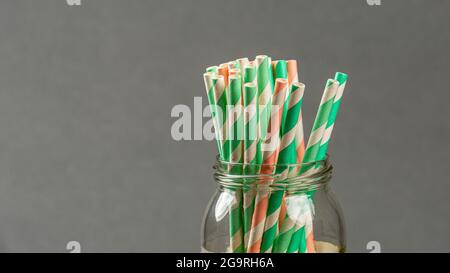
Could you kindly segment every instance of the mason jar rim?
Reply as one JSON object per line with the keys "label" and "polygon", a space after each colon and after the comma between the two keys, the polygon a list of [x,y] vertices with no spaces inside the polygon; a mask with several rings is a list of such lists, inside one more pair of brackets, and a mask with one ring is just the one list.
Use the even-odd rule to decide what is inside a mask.
{"label": "mason jar rim", "polygon": [[216,157],[216,164],[218,163],[231,166],[252,166],[256,167],[260,166],[260,167],[264,166],[269,167],[306,167],[320,165],[329,165],[330,163],[329,156],[327,153],[324,160],[318,160],[302,163],[283,164],[285,163],[266,164],[262,163],[263,164],[245,163],[233,162],[222,160],[218,154]]}
{"label": "mason jar rim", "polygon": [[305,163],[293,164],[257,164],[235,163],[224,161],[218,157],[214,166],[215,171],[214,178],[219,185],[225,188],[237,189],[238,188],[251,188],[256,186],[260,190],[278,190],[305,191],[314,190],[327,184],[330,180],[333,168],[329,160],[328,154],[324,160],[319,160]]}

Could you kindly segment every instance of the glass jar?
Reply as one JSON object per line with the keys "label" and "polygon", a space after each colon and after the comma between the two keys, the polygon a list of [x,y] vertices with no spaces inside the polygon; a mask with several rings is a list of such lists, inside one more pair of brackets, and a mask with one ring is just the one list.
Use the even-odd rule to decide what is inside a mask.
{"label": "glass jar", "polygon": [[223,162],[218,159],[214,167],[214,178],[218,185],[217,189],[207,207],[202,226],[202,252],[269,253],[303,253],[344,252],[346,248],[345,230],[342,212],[339,204],[329,185],[333,168],[327,160],[295,165],[248,165]]}

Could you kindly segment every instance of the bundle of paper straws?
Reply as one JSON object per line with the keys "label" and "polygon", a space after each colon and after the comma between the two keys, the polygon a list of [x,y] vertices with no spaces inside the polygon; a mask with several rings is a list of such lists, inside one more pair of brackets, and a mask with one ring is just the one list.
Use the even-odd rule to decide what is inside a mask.
{"label": "bundle of paper straws", "polygon": [[[220,159],[225,162],[243,164],[240,166],[272,166],[313,162],[325,159],[327,150],[347,79],[347,74],[337,72],[334,79],[328,79],[320,103],[308,141],[305,147],[301,109],[305,85],[299,82],[297,64],[296,60],[284,60],[272,61],[270,57],[261,54],[251,62],[247,57],[207,68],[204,78],[207,95],[212,115]],[[235,252],[249,252],[253,253],[282,252],[299,253],[315,252],[312,230],[312,224],[301,226],[285,217],[286,211],[282,191],[269,192],[244,190],[230,209],[230,251]],[[274,170],[278,173],[289,171],[285,168],[259,168],[256,172],[271,174]],[[229,169],[230,174],[245,174],[256,170],[249,170],[243,169]],[[308,171],[302,167],[297,175]]]}

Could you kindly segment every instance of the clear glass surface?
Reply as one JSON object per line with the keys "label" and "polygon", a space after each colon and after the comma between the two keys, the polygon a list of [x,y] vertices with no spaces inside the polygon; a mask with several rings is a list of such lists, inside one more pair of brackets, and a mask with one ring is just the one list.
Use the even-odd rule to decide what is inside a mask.
{"label": "clear glass surface", "polygon": [[306,253],[345,252],[346,242],[345,228],[342,211],[338,201],[330,186],[332,167],[327,160],[305,164],[269,166],[265,165],[254,165],[232,164],[220,161],[215,166],[214,180],[217,184],[217,189],[207,206],[203,221],[201,247],[202,252],[257,252]]}

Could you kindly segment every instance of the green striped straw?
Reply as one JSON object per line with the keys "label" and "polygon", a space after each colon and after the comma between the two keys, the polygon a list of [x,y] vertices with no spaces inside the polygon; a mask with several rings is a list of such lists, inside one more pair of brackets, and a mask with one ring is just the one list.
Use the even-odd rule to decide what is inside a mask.
{"label": "green striped straw", "polygon": [[[239,63],[239,68],[241,71],[241,75],[242,79],[244,79],[245,73],[244,71],[246,66],[250,63],[249,59],[245,57],[246,58],[240,58],[235,61],[235,62]],[[244,82],[245,84],[245,81]]]}
{"label": "green striped straw", "polygon": [[244,253],[245,251],[243,239],[242,215],[241,211],[243,203],[242,196],[242,190],[236,189],[233,193],[235,199],[230,208],[229,216],[230,238],[230,245],[232,253]]}
{"label": "green striped straw", "polygon": [[[254,167],[261,163],[262,159],[261,144],[257,136],[258,115],[257,114],[258,109],[257,98],[257,89],[255,83],[249,82],[244,84],[244,141],[244,174],[253,175],[257,173],[258,169]],[[254,198],[256,193],[253,188],[249,187],[246,185],[243,190],[243,213],[244,247],[247,249],[251,226],[255,202]],[[253,67],[254,72],[256,73],[255,67]]]}
{"label": "green striped straw", "polygon": [[[221,121],[223,117],[216,111],[218,107],[217,106],[217,101],[215,97],[215,93],[218,88],[220,88],[220,84],[219,77],[211,72],[206,72],[208,73],[204,73],[204,80],[207,93],[207,96],[210,108],[215,133],[216,137],[216,141],[220,158],[224,158],[222,143],[222,128],[221,130],[222,121]],[[223,77],[222,80],[223,82]]]}
{"label": "green striped straw", "polygon": [[[242,163],[242,150],[243,128],[243,121],[241,87],[241,79],[240,75],[234,75],[229,77],[229,86],[228,91],[229,105],[234,107],[228,113],[229,117],[230,133],[229,131],[230,151],[229,149],[231,163],[238,163]],[[242,193],[239,189],[234,191],[236,199],[230,211],[230,229],[231,247],[233,252],[244,252],[243,229],[243,222],[241,210],[242,210]],[[241,166],[238,164],[231,168],[230,173],[239,175],[242,174]]]}
{"label": "green striped straw", "polygon": [[[257,74],[255,65],[248,63],[244,65],[244,113],[247,116],[244,116],[244,164],[249,164],[253,166],[249,166],[247,165],[244,171],[245,174],[256,174],[257,170],[255,169],[253,164],[261,164],[262,160],[261,146],[261,142],[258,136],[258,112],[259,106],[258,102],[257,81]],[[245,248],[248,244],[248,239],[254,207],[254,200],[255,194],[254,190],[250,190],[247,188],[244,189],[244,238]]]}
{"label": "green striped straw", "polygon": [[[318,152],[316,157],[316,161],[320,161],[325,160],[326,155],[332,132],[340,105],[348,76],[345,73],[337,72],[334,79],[338,82],[339,85],[337,89],[336,95],[333,102],[329,116],[327,122],[326,128],[323,135]],[[306,237],[308,234],[303,229],[303,234],[299,234],[299,242],[297,245],[294,241],[294,236],[290,246],[295,250],[295,246],[298,246],[298,251],[303,254],[306,250]],[[312,196],[315,193],[311,191],[310,195]]]}
{"label": "green striped straw", "polygon": [[[328,79],[318,110],[308,142],[307,146],[305,150],[305,154],[302,163],[307,163],[314,162],[316,158],[319,148],[321,139],[322,139],[328,120],[328,119],[338,87],[338,82],[332,79]],[[301,174],[307,171],[310,167],[310,165],[304,165],[301,169]]]}
{"label": "green striped straw", "polygon": [[226,84],[223,75],[218,75],[216,81],[214,85],[214,95],[215,107],[217,119],[218,127],[217,131],[220,138],[220,144],[222,152],[222,155],[219,154],[221,159],[227,162],[230,160],[229,145],[227,139],[228,130],[227,125],[227,108],[228,98],[227,100],[228,95],[226,89]]}
{"label": "green striped straw", "polygon": [[243,103],[241,89],[241,79],[240,75],[233,75],[229,77],[229,105],[233,107],[231,107],[229,113],[229,117],[230,131],[229,138],[231,143],[230,148],[230,161],[233,163],[242,163],[242,151],[243,129]]}
{"label": "green striped straw", "polygon": [[[286,173],[281,177],[287,177],[289,169],[286,164],[296,164],[296,152],[295,137],[301,106],[303,101],[303,97],[305,86],[301,83],[293,83],[290,93],[290,98],[287,108],[286,106],[287,111],[284,129],[281,130],[281,143],[279,157],[278,157],[276,173]],[[278,220],[282,201],[284,193],[282,190],[277,190],[272,193],[269,200],[265,225],[265,230],[263,235],[263,239],[261,247],[261,252],[271,252],[278,227]]]}
{"label": "green striped straw", "polygon": [[287,68],[287,64],[286,60],[275,60],[277,61],[272,61],[273,74],[274,74],[275,79],[281,78],[286,79],[288,78]]}
{"label": "green striped straw", "polygon": [[348,76],[345,73],[337,72],[335,76],[335,80],[339,81],[339,86],[331,109],[324,135],[322,139],[316,160],[325,160],[326,154],[331,136],[332,131],[334,127],[335,122],[340,105]]}
{"label": "green striped straw", "polygon": [[218,66],[211,66],[207,68],[206,67],[206,72],[211,72],[209,73],[217,74],[218,70]]}
{"label": "green striped straw", "polygon": [[[287,251],[289,253],[295,253],[299,252],[301,253],[305,253],[307,248],[307,241],[305,240],[308,234],[308,232],[312,232],[312,221],[313,209],[310,202],[305,204],[299,204],[301,207],[301,211],[296,215],[297,219],[294,231],[290,242]],[[308,196],[304,195],[308,200],[310,200]]]}
{"label": "green striped straw", "polygon": [[271,69],[270,70],[271,65],[268,57],[264,55],[256,56],[257,81],[258,93],[258,102],[260,106],[259,113],[259,137],[263,142],[268,132],[268,125],[270,117],[271,111],[271,99],[273,92],[273,85],[271,81],[273,80]]}
{"label": "green striped straw", "polygon": [[244,74],[243,78],[244,80],[244,84],[249,83],[253,83],[257,88],[257,73],[256,66],[253,64],[246,64],[244,68]]}
{"label": "green striped straw", "polygon": [[[277,61],[272,61],[273,74],[274,74],[275,79],[281,78],[286,79],[288,79],[287,62],[286,60],[275,60]],[[288,106],[290,92],[286,94],[286,98],[285,102],[286,102],[284,106],[282,118],[281,130],[283,130],[284,125],[286,118]]]}
{"label": "green striped straw", "polygon": [[[259,138],[258,131],[258,116],[259,108],[258,101],[257,80],[257,76],[256,67],[253,65],[246,65],[244,69],[244,113],[248,114],[247,122],[244,121],[245,125],[244,127],[246,131],[244,131],[244,142],[247,141],[247,143],[244,143],[244,150],[253,145],[257,146],[256,147],[255,154],[252,160],[248,160],[244,163],[251,164],[261,164],[262,162],[261,142]],[[254,107],[255,111],[245,111],[249,106]]]}
{"label": "green striped straw", "polygon": [[[326,84],[323,94],[316,116],[308,142],[302,164],[303,163],[309,163],[315,161],[323,134],[326,126],[338,85],[337,81],[329,79]],[[286,216],[280,228],[280,232],[276,242],[275,249],[279,252],[288,252],[289,244],[293,236],[299,236],[302,231],[301,228],[294,233],[295,229],[295,225],[292,225],[292,221],[286,220],[291,216],[286,213]],[[299,174],[303,174],[311,168],[309,165],[303,165]],[[294,216],[294,220],[296,220]]]}

